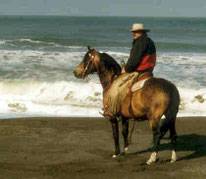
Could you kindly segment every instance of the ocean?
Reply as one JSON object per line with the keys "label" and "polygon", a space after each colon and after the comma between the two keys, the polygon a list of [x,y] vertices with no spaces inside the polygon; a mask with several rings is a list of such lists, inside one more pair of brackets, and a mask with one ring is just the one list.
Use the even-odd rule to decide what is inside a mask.
{"label": "ocean", "polygon": [[122,61],[127,61],[132,44],[132,36],[130,30],[133,23],[142,23],[151,30],[148,34],[156,44],[157,52],[157,64],[154,73],[155,76],[167,79],[173,82],[180,91],[181,101],[179,116],[197,116],[206,115],[206,32],[205,28],[206,24],[206,18],[177,18],[143,17],[66,17],[44,16],[0,16],[0,118],[10,117],[31,116],[84,116],[93,117],[100,116],[99,111],[102,107],[102,89],[100,84],[96,75],[91,75],[89,80],[81,80],[74,78],[73,71],[82,60],[87,50],[87,44],[101,52],[106,52],[119,62]]}

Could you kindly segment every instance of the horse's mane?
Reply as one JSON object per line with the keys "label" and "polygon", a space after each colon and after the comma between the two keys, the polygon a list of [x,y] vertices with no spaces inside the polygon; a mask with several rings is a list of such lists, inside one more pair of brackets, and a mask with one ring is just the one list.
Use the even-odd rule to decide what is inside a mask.
{"label": "horse's mane", "polygon": [[100,56],[100,62],[103,63],[106,69],[106,70],[110,71],[114,71],[115,75],[119,76],[121,73],[121,68],[119,64],[113,59],[115,58],[113,58],[109,55],[106,53],[101,53]]}

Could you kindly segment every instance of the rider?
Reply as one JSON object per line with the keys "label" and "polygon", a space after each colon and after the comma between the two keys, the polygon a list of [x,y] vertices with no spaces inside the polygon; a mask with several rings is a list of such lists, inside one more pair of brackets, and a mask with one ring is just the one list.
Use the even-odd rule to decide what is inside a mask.
{"label": "rider", "polygon": [[144,29],[144,28],[143,24],[133,24],[132,29],[130,30],[133,34],[133,46],[130,52],[130,56],[125,66],[125,67],[122,68],[122,73],[128,72],[126,73],[138,72],[141,74],[145,72],[152,72],[154,67],[156,63],[156,49],[153,41],[147,36],[147,32],[151,31],[148,29]]}
{"label": "rider", "polygon": [[[133,26],[131,30],[130,30],[133,34],[133,46],[130,53],[130,56],[126,64],[122,69],[122,73],[127,73],[138,72],[138,74],[139,76],[144,73],[146,72],[150,72],[149,75],[152,76],[152,72],[156,63],[156,49],[153,41],[147,36],[147,32],[151,31],[148,29],[144,29],[144,28],[143,24],[133,24]],[[104,116],[113,116],[109,104],[104,106]],[[114,95],[113,99],[114,98],[118,97],[118,95]]]}

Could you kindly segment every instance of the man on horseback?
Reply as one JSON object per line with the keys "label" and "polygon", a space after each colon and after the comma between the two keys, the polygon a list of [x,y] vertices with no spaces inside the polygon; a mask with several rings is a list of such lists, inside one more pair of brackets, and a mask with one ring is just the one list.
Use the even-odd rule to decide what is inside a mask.
{"label": "man on horseback", "polygon": [[127,73],[138,72],[141,74],[145,72],[152,72],[154,67],[156,63],[156,49],[153,41],[147,36],[147,32],[151,31],[148,29],[144,29],[144,28],[143,24],[133,24],[133,26],[131,30],[130,30],[133,34],[133,46],[130,53],[130,56],[125,66],[125,67],[122,68],[122,73]]}
{"label": "man on horseback", "polygon": [[[108,117],[111,121],[115,146],[115,153],[113,157],[120,155],[119,135],[118,118],[120,115],[122,122],[122,132],[124,139],[124,151],[127,151],[129,143],[128,139],[129,119],[139,120],[140,118],[145,120],[148,119],[153,135],[153,151],[147,163],[149,165],[157,161],[158,146],[159,146],[161,140],[168,130],[170,130],[170,136],[172,147],[172,152],[171,161],[173,164],[177,159],[176,154],[177,134],[176,136],[175,123],[177,114],[179,109],[180,97],[178,90],[175,85],[171,83],[171,82],[161,78],[153,78],[144,74],[151,74],[155,65],[156,59],[155,46],[151,39],[146,36],[147,30],[143,28],[143,25],[133,25],[132,31],[134,35],[134,42],[130,57],[121,75],[121,67],[111,56],[105,53],[101,53],[88,46],[88,51],[85,55],[83,61],[75,68],[74,75],[78,78],[83,79],[89,75],[96,72],[98,74],[103,90],[103,115]],[[159,121],[164,114],[165,118]]]}
{"label": "man on horseback", "polygon": [[[135,82],[150,78],[153,76],[152,72],[156,63],[156,49],[153,41],[147,36],[147,32],[151,31],[148,29],[144,29],[144,28],[143,24],[133,24],[133,26],[131,30],[130,30],[133,34],[133,46],[131,50],[129,59],[124,67],[122,67],[122,71],[121,73],[123,74],[119,80],[116,80],[114,84],[112,86],[110,92],[108,92],[108,99],[109,99],[104,107],[104,116],[114,116],[118,110],[114,109],[118,107],[118,98],[120,98],[125,95],[126,91],[128,92],[128,88],[132,87],[132,86]],[[134,89],[136,89],[140,88],[138,83],[136,88],[134,85]]]}

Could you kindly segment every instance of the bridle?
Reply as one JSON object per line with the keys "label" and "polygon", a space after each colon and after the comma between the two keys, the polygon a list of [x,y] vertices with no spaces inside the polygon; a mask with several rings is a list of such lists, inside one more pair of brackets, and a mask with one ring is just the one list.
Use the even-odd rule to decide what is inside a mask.
{"label": "bridle", "polygon": [[85,73],[86,74],[88,69],[92,63],[95,57],[94,55],[89,54],[89,60],[85,68],[84,69],[84,70],[82,74],[82,79],[86,78],[85,77]]}
{"label": "bridle", "polygon": [[[97,83],[93,81],[90,79],[89,79],[88,75],[86,78],[85,75],[88,71],[88,70],[92,63],[94,63],[96,67],[97,66],[99,66],[95,63],[98,61],[95,59],[99,57],[95,56],[98,54],[96,53],[93,54],[89,53],[89,59],[86,65],[83,70],[81,77],[82,79],[87,78],[88,80],[94,82],[92,83],[101,84],[104,82]],[[100,73],[99,68],[97,68],[97,73],[101,74]],[[106,88],[108,89],[111,85],[111,84]],[[106,78],[104,81],[107,82]],[[90,50],[89,52],[91,52]]]}

